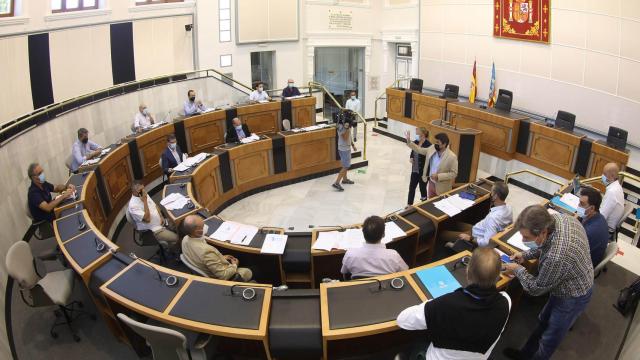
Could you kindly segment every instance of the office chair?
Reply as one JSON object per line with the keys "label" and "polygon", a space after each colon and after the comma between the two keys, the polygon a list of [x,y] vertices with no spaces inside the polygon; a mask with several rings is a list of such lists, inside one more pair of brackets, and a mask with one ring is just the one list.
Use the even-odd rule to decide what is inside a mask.
{"label": "office chair", "polygon": [[133,229],[133,237],[134,241],[137,245],[141,247],[154,246],[158,246],[158,251],[152,255],[149,259],[153,258],[157,253],[160,257],[161,263],[166,263],[166,258],[165,249],[169,247],[168,243],[163,241],[161,242],[157,240],[152,230],[141,230],[137,229],[136,223],[133,219],[131,214],[128,209],[125,212],[125,216],[128,223],[132,225]]}
{"label": "office chair", "polygon": [[615,148],[623,151],[626,147],[628,135],[627,131],[623,129],[611,126],[610,126],[608,131],[607,142],[608,145]]}
{"label": "office chair", "polygon": [[190,269],[193,274],[199,275],[205,277],[209,277],[209,275],[208,275],[193,264],[184,254],[180,254],[179,259],[180,257],[180,261],[184,264]]}
{"label": "office chair", "polygon": [[601,272],[606,272],[607,270],[606,266],[616,255],[618,251],[618,244],[615,242],[610,242],[607,246],[603,259],[594,269],[594,278],[597,278]]}
{"label": "office chair", "polygon": [[205,350],[211,339],[211,335],[199,334],[193,343],[189,345],[187,337],[183,334],[175,330],[163,327],[145,324],[134,320],[122,313],[118,313],[117,317],[135,332],[146,340],[147,344],[151,349],[154,360],[204,360],[208,358]]}
{"label": "office chair", "polygon": [[291,123],[289,119],[283,119],[282,121],[283,129],[286,131],[290,131],[291,129]]}
{"label": "office chair", "polygon": [[416,78],[412,78],[410,82],[410,90],[415,91],[422,92],[423,86],[423,80],[421,79]]}
{"label": "office chair", "polygon": [[65,165],[68,170],[68,173],[70,177],[73,172],[72,167],[73,158],[73,156],[71,153],[65,160]]}
{"label": "office chair", "polygon": [[[47,240],[54,237],[54,232],[52,223],[45,220],[35,222],[29,208],[28,199],[25,208],[25,215],[31,220],[31,224],[29,227],[22,240],[28,242],[34,237],[39,240]],[[56,260],[60,258],[61,252],[56,245],[49,249],[43,251],[36,256],[39,260]],[[66,265],[63,260],[63,265]]]}
{"label": "office chair", "polygon": [[47,273],[43,278],[39,276],[35,267],[35,260],[32,254],[29,244],[23,241],[18,241],[10,247],[6,257],[6,266],[8,273],[17,283],[20,290],[20,294],[25,304],[31,307],[58,306],[58,310],[55,311],[56,319],[50,330],[50,334],[54,339],[58,337],[58,333],[53,330],[57,327],[63,325],[67,325],[77,343],[80,339],[72,325],[72,321],[80,315],[89,315],[93,320],[97,319],[94,315],[78,309],[83,307],[82,302],[70,300],[74,284],[74,275],[73,270],[69,269]]}
{"label": "office chair", "polygon": [[495,106],[496,109],[498,109],[506,111],[510,111],[512,106],[513,94],[510,90],[500,89],[498,93],[498,97]]}
{"label": "office chair", "polygon": [[556,117],[555,123],[555,127],[558,128],[564,129],[569,131],[573,131],[574,130],[575,122],[575,118],[576,118],[575,114],[570,113],[565,111],[559,110]]}
{"label": "office chair", "polygon": [[450,98],[457,99],[459,94],[459,86],[451,84],[445,84],[443,95],[444,98]]}
{"label": "office chair", "polygon": [[622,228],[622,226],[627,218],[630,216],[634,209],[634,207],[630,204],[625,204],[624,209],[623,215],[619,221],[613,234],[612,239],[612,240],[617,242],[619,233]]}
{"label": "office chair", "polygon": [[162,173],[162,184],[165,184],[168,180],[168,176],[165,172],[164,168],[162,166],[162,157],[159,158],[158,163]]}

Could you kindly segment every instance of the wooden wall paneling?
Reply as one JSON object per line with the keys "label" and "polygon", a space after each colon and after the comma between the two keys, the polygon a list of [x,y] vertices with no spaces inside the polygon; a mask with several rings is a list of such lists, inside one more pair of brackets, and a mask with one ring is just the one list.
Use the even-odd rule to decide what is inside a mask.
{"label": "wooden wall paneling", "polygon": [[126,203],[130,197],[130,189],[133,179],[133,174],[130,159],[129,146],[119,146],[108,154],[102,161],[99,166],[104,182],[111,209],[115,209],[109,214],[107,214],[107,221],[104,227],[109,228],[118,212]]}
{"label": "wooden wall paneling", "polygon": [[415,120],[428,128],[433,120],[445,120],[446,112],[447,100],[436,97],[436,96],[414,93],[412,96],[413,109],[412,113]]}
{"label": "wooden wall paneling", "polygon": [[240,107],[237,110],[238,116],[242,123],[247,124],[251,132],[259,135],[278,132],[280,128],[280,109],[281,105],[280,102],[272,102],[268,103],[258,104]]}
{"label": "wooden wall paneling", "polygon": [[90,172],[87,177],[83,186],[81,198],[83,199],[83,205],[97,229],[103,232],[106,232],[104,226],[106,222],[106,217],[97,189],[97,178],[94,172]]}
{"label": "wooden wall paneling", "polygon": [[214,156],[202,163],[193,174],[191,183],[193,187],[195,197],[199,203],[210,211],[214,211],[216,202],[219,198],[222,191],[221,186],[219,170],[219,158]]}
{"label": "wooden wall paneling", "polygon": [[167,142],[166,137],[170,134],[174,133],[174,128],[173,124],[168,124],[142,134],[136,138],[140,159],[142,163],[142,167],[144,174],[143,182],[147,184],[154,180],[162,175],[162,170],[159,161],[163,152],[167,146]]}
{"label": "wooden wall paneling", "polygon": [[614,162],[619,165],[621,170],[624,170],[629,159],[629,151],[622,151],[609,147],[605,143],[598,141],[594,141],[592,145],[592,153],[590,157],[590,163],[591,165],[588,171],[588,177],[592,177],[601,175],[605,165],[610,162]]}
{"label": "wooden wall paneling", "polygon": [[401,121],[404,117],[405,91],[401,90],[393,89],[386,89],[387,97],[387,118]]}
{"label": "wooden wall paneling", "polygon": [[191,117],[184,120],[185,130],[188,146],[188,153],[192,155],[213,150],[217,146],[225,143],[224,137],[226,129],[225,123],[226,119],[225,111],[219,110]]}

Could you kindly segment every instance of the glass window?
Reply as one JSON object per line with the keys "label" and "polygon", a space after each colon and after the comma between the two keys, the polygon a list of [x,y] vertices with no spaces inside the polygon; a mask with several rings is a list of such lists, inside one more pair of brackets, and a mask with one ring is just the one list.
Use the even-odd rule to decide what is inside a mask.
{"label": "glass window", "polygon": [[51,0],[51,8],[54,13],[60,12],[64,12],[81,10],[98,9],[98,0]]}
{"label": "glass window", "polygon": [[231,42],[231,17],[230,0],[219,0],[219,42]]}
{"label": "glass window", "polygon": [[184,0],[136,0],[136,5],[158,4],[165,3],[184,2]]}
{"label": "glass window", "polygon": [[0,0],[0,17],[9,17],[14,15],[14,9],[15,3],[14,5],[14,0]]}
{"label": "glass window", "polygon": [[232,55],[228,54],[229,55],[221,55],[220,58],[220,67],[227,67],[232,66]]}

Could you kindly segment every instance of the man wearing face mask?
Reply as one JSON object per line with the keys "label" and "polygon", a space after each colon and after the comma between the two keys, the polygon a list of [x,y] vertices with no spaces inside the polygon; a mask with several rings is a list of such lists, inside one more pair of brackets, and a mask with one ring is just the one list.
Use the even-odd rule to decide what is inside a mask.
{"label": "man wearing face mask", "polygon": [[[515,275],[519,280],[524,290],[532,296],[539,296],[550,292],[549,299],[539,315],[539,321],[537,327],[521,349],[508,348],[504,350],[504,355],[512,359],[550,359],[576,318],[584,311],[591,298],[594,276],[587,236],[580,222],[575,217],[559,214],[550,215],[544,206],[532,205],[523,210],[515,224],[515,229],[519,230],[525,244],[535,242],[537,248],[514,254],[510,257],[514,262],[503,265],[506,275]],[[524,260],[538,259],[538,275],[532,275],[521,264]]]}
{"label": "man wearing face mask", "polygon": [[577,212],[578,216],[582,219],[582,224],[585,230],[588,239],[592,264],[595,268],[602,260],[608,243],[609,237],[607,222],[605,218],[599,211],[602,200],[600,192],[593,188],[589,187],[582,187],[580,190],[580,200]]}
{"label": "man wearing face mask", "polygon": [[606,218],[610,234],[614,232],[624,213],[624,195],[623,188],[618,180],[619,166],[615,163],[609,163],[604,166],[601,182],[607,187],[604,195],[600,209],[600,213]]}
{"label": "man wearing face mask", "polygon": [[140,104],[139,111],[136,115],[134,121],[134,127],[136,131],[140,131],[145,128],[155,123],[154,119],[148,110],[146,104]]}
{"label": "man wearing face mask", "polygon": [[[28,204],[29,210],[34,222],[46,221],[51,222],[55,219],[54,210],[59,204],[74,194],[76,187],[72,184],[66,185],[60,184],[55,186],[47,181],[45,175],[43,168],[37,163],[31,163],[28,168],[28,176],[31,181],[31,184],[28,190]],[[56,192],[61,194],[53,200],[50,192]]]}
{"label": "man wearing face mask", "polygon": [[286,98],[301,95],[301,94],[298,88],[294,86],[294,80],[292,79],[288,79],[288,83],[286,88],[282,91],[282,97]]}
{"label": "man wearing face mask", "polygon": [[[425,155],[420,154],[414,151],[411,151],[410,156],[410,162],[412,166],[412,170],[410,180],[407,207],[413,204],[415,196],[415,192],[416,186],[419,186],[421,196],[419,200],[423,201],[427,199],[426,182],[423,181],[421,175],[426,159]],[[421,148],[427,148],[432,145],[428,139],[429,133],[425,127],[420,127],[416,129],[416,133],[414,143]]]}
{"label": "man wearing face mask", "polygon": [[182,241],[182,253],[191,263],[210,277],[223,280],[249,282],[252,277],[252,271],[247,268],[240,268],[238,259],[230,255],[223,255],[214,247],[207,243],[208,226],[204,222],[202,218],[196,215],[191,215],[186,217],[183,223],[184,230],[187,234]]}
{"label": "man wearing face mask", "polygon": [[264,89],[264,84],[261,82],[259,82],[256,87],[256,88],[250,95],[249,100],[252,101],[256,102],[263,101],[268,101],[271,99],[270,98]]}
{"label": "man wearing face mask", "polygon": [[[350,96],[350,98],[346,101],[345,106],[346,109],[351,111],[355,113],[359,113],[361,109],[361,107],[360,100],[358,99],[355,91],[351,91]],[[353,130],[353,141],[356,142],[357,140],[357,121],[358,117],[354,116],[355,121],[352,126]]]}
{"label": "man wearing face mask", "polygon": [[457,157],[449,147],[449,139],[446,133],[439,133],[435,135],[435,141],[433,146],[426,148],[419,147],[411,141],[410,132],[405,133],[407,145],[414,151],[427,157],[428,161],[425,162],[422,172],[422,177],[423,181],[427,182],[427,196],[430,198],[444,193],[451,190],[457,176],[458,168],[458,162]]}
{"label": "man wearing face mask", "polygon": [[179,238],[177,234],[166,227],[168,224],[157,204],[151,198],[146,192],[142,183],[138,181],[134,181],[131,187],[132,196],[128,204],[127,210],[131,216],[134,223],[135,228],[140,231],[149,230],[153,232],[156,239],[163,247],[168,248],[177,244]]}
{"label": "man wearing face mask", "polygon": [[188,100],[184,104],[184,115],[189,116],[201,113],[207,110],[206,106],[204,106],[201,100],[196,100],[196,94],[194,90],[188,90]]}
{"label": "man wearing face mask", "polygon": [[171,134],[167,136],[167,148],[163,152],[161,157],[162,161],[162,167],[165,174],[170,174],[177,165],[181,163],[184,159],[184,155],[181,150],[177,144],[177,140],[175,134]]}
{"label": "man wearing face mask", "polygon": [[232,120],[232,126],[227,131],[225,139],[227,143],[235,143],[240,141],[240,140],[250,136],[251,134],[249,129],[246,124],[242,124],[240,120],[237,117]]}
{"label": "man wearing face mask", "polygon": [[78,139],[74,142],[72,148],[72,156],[71,169],[73,172],[77,172],[78,168],[86,161],[94,158],[100,155],[102,148],[98,144],[94,142],[89,140],[88,134],[89,134],[88,130],[84,128],[80,128],[77,132]]}

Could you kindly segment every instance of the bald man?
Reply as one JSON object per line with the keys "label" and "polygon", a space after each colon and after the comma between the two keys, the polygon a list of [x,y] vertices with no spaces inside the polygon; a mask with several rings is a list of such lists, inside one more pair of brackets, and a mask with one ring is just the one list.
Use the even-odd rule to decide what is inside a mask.
{"label": "bald man", "polygon": [[134,127],[137,132],[155,123],[154,119],[148,110],[146,105],[144,103],[139,105],[139,110],[136,114],[134,120]]}
{"label": "bald man", "polygon": [[407,330],[420,330],[429,329],[431,343],[427,350],[426,359],[484,359],[488,358],[499,339],[508,319],[511,303],[509,296],[504,292],[497,292],[496,283],[499,278],[502,264],[496,251],[488,248],[477,248],[472,255],[466,270],[468,286],[424,303],[407,308],[400,313],[397,318],[397,323],[400,328]]}
{"label": "bald man", "polygon": [[282,97],[287,98],[287,97],[298,96],[301,94],[298,88],[294,86],[294,80],[292,79],[288,79],[287,87],[282,91]]}
{"label": "bald man", "polygon": [[619,166],[615,163],[609,163],[604,166],[601,182],[607,187],[600,208],[600,212],[606,219],[610,232],[614,232],[624,213],[624,195],[623,188],[618,180]]}
{"label": "bald man", "polygon": [[200,216],[192,215],[186,217],[183,223],[184,231],[188,234],[183,238],[182,245],[182,253],[191,263],[210,277],[223,280],[249,282],[252,277],[252,270],[245,268],[238,268],[239,260],[233,256],[227,255],[223,255],[214,247],[206,242],[206,235],[208,231],[208,227]]}

